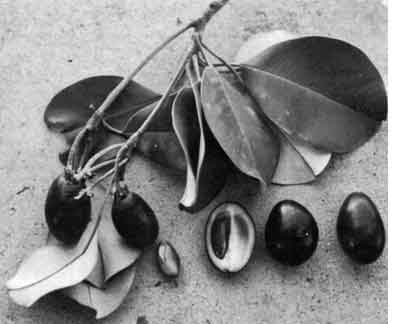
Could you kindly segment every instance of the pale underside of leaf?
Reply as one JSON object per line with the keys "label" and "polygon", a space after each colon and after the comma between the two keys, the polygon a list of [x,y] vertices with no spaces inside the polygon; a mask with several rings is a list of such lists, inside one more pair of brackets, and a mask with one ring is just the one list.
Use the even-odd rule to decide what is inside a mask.
{"label": "pale underside of leaf", "polygon": [[204,129],[202,124],[202,120],[200,120],[198,111],[194,105],[194,97],[193,92],[189,87],[181,90],[173,104],[172,117],[173,125],[175,133],[179,141],[185,156],[186,164],[186,184],[184,192],[180,202],[184,206],[191,206],[195,204],[198,192],[198,176],[204,160],[205,150],[205,146]]}
{"label": "pale underside of leaf", "polygon": [[215,70],[211,68],[205,68],[203,75],[202,89],[201,94],[205,117],[210,128],[218,142],[237,168],[246,174],[259,180],[265,184],[269,183],[273,175],[278,160],[279,152],[279,144],[271,130],[259,117],[256,112],[255,104],[247,94],[239,90],[239,87],[234,87]]}
{"label": "pale underside of leaf", "polygon": [[69,287],[63,290],[63,294],[73,299],[79,303],[95,310],[97,319],[103,318],[107,316],[117,309],[123,301],[129,292],[134,281],[136,270],[135,264],[120,272],[111,278],[101,289],[93,286],[89,283],[83,282],[72,287]]}
{"label": "pale underside of leaf", "polygon": [[[99,288],[103,286],[104,284],[105,279],[103,266],[103,262],[101,256],[101,251],[99,250],[97,259],[96,264],[93,268],[91,272],[85,280],[94,286]],[[54,245],[58,245],[61,243],[50,233],[49,233],[47,238],[46,245],[49,246]]]}
{"label": "pale underside of leaf", "polygon": [[[126,244],[126,243],[118,233],[115,228],[112,221],[111,216],[112,201],[110,198],[105,205],[103,211],[103,215],[98,230],[98,237],[99,257],[95,267],[86,280],[94,286],[101,288],[116,274],[135,263],[141,254],[141,250],[137,249]],[[105,194],[105,191],[99,188],[95,188],[94,195],[96,197],[100,197]],[[93,203],[97,203],[96,199]]]}
{"label": "pale underside of leaf", "polygon": [[307,183],[313,181],[327,166],[331,158],[331,153],[317,150],[306,144],[296,139],[290,138],[286,134],[276,129],[276,133],[280,140],[280,150],[279,161],[272,180],[273,183],[286,185]]}
{"label": "pale underside of leaf", "polygon": [[105,278],[103,262],[101,254],[101,251],[99,250],[98,258],[96,264],[92,270],[92,271],[85,280],[86,281],[92,285],[96,287],[101,288],[103,287],[105,282]]}
{"label": "pale underside of leaf", "polygon": [[224,186],[228,172],[227,158],[211,134],[205,123],[200,103],[200,95],[196,103],[196,95],[191,88],[185,88],[178,94],[173,106],[172,117],[174,129],[185,156],[186,164],[186,183],[184,193],[180,201],[180,206],[184,209],[191,212],[195,212],[207,205]]}
{"label": "pale underside of leaf", "polygon": [[[96,233],[91,239],[91,234],[93,230],[93,226],[94,220],[88,226],[83,235],[79,243],[74,247],[70,248],[61,244],[55,245],[48,245],[38,249],[29,257],[23,261],[13,278],[8,281],[6,285],[9,290],[10,297],[18,304],[28,307],[30,306],[41,297],[52,291],[77,284],[86,278],[91,272],[97,261],[98,256],[97,237]],[[89,237],[92,241],[88,244]]]}
{"label": "pale underside of leaf", "polygon": [[48,238],[47,245],[37,250],[22,262],[13,278],[6,283],[11,298],[17,303],[26,307],[30,306],[41,297],[50,292],[67,287],[72,286],[82,281],[91,274],[98,261],[99,256],[97,224],[100,216],[104,212],[104,207],[108,199],[108,193],[104,198],[96,196],[92,198],[92,214],[91,219],[78,243],[73,246],[66,245],[58,241],[50,235]]}
{"label": "pale underside of leaf", "polygon": [[101,253],[103,264],[105,281],[107,281],[122,270],[133,264],[141,255],[141,250],[132,247],[128,245],[118,233],[115,228],[110,217],[111,213],[111,206],[110,206],[102,219],[99,229],[99,246]]}
{"label": "pale underside of leaf", "polygon": [[250,91],[257,102],[268,118],[291,137],[298,139],[322,151],[343,153],[353,150],[362,144],[374,134],[379,126],[378,122],[333,100],[302,86],[267,72],[248,66],[242,66],[242,76]]}

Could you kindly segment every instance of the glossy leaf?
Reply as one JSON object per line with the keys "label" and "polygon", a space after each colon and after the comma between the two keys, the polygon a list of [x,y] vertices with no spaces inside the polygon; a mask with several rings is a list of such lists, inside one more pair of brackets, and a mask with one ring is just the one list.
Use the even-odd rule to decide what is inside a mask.
{"label": "glossy leaf", "polygon": [[178,94],[174,103],[172,111],[172,119],[174,129],[185,156],[186,164],[186,183],[185,190],[180,202],[181,207],[192,212],[196,212],[206,206],[218,193],[224,186],[229,171],[227,158],[221,148],[213,137],[205,123],[201,106],[196,106],[194,94],[192,88],[184,88]]}
{"label": "glossy leaf", "polygon": [[315,91],[273,74],[251,67],[247,66],[242,68],[242,77],[252,95],[269,119],[289,136],[303,141],[320,150],[339,153],[352,151],[374,135],[380,123],[364,114],[354,110]]}
{"label": "glossy leaf", "polygon": [[234,61],[238,63],[244,63],[254,58],[254,57],[273,45],[291,39],[298,37],[294,34],[284,30],[273,30],[275,31],[256,33],[258,34],[253,35],[247,40],[243,44],[239,49],[235,56]]}
{"label": "glossy leaf", "polygon": [[324,37],[311,36],[302,37],[282,42],[266,49],[254,58],[248,61],[247,64],[275,75],[318,93],[351,109],[362,113],[369,117],[378,121],[386,119],[387,113],[387,97],[383,81],[378,71],[371,61],[361,50],[350,44],[340,40]]}
{"label": "glossy leaf", "polygon": [[172,132],[146,132],[141,136],[136,148],[142,155],[151,160],[155,162],[179,172],[185,172],[186,166],[185,158],[182,150],[178,140],[175,134],[171,131]]}
{"label": "glossy leaf", "polygon": [[[51,130],[63,133],[71,132],[83,126],[93,113],[95,109],[101,105],[107,96],[120,82],[123,78],[116,76],[96,76],[81,80],[73,84],[62,90],[53,97],[46,109],[44,116],[45,123]],[[132,80],[109,108],[106,114],[107,120],[113,127],[122,128],[131,114],[159,99],[160,95]]]}
{"label": "glossy leaf", "polygon": [[[175,97],[172,95],[164,106],[157,114],[150,125],[147,131],[172,131],[172,126],[171,113],[172,103]],[[143,123],[150,114],[157,104],[157,102],[153,104],[145,107],[141,109],[131,116],[124,127],[123,132],[128,136],[134,133]]]}
{"label": "glossy leaf", "polygon": [[63,294],[73,299],[79,303],[88,307],[96,311],[96,319],[104,318],[117,309],[123,301],[131,289],[135,277],[136,267],[133,265],[120,272],[108,281],[102,289],[93,286],[86,281],[72,287],[69,287],[63,290]]}
{"label": "glossy leaf", "polygon": [[89,275],[96,264],[98,258],[97,237],[97,233],[92,237],[94,223],[93,219],[88,225],[79,242],[74,246],[67,246],[59,242],[53,245],[47,245],[38,249],[22,262],[16,273],[6,284],[11,298],[18,304],[28,307],[30,306],[41,297],[50,292],[79,283]]}
{"label": "glossy leaf", "polygon": [[[294,138],[289,137],[287,133],[283,133],[279,128],[273,127],[280,142],[280,150],[279,161],[273,177],[272,182],[278,184],[299,184],[313,181],[327,166],[331,158],[332,154],[328,152],[318,150],[314,148],[306,143]],[[275,30],[277,31],[259,33],[252,36],[242,45],[235,57],[235,62],[242,63],[255,57],[266,49],[278,43],[292,39],[297,38],[297,36],[289,32],[282,30]]]}
{"label": "glossy leaf", "polygon": [[262,121],[256,112],[257,108],[251,98],[237,86],[230,83],[224,78],[214,69],[210,68],[205,68],[203,75],[203,79],[201,93],[205,117],[210,128],[215,137],[225,152],[237,168],[246,174],[259,180],[265,184],[269,183],[274,173],[279,157],[279,144],[270,127]]}

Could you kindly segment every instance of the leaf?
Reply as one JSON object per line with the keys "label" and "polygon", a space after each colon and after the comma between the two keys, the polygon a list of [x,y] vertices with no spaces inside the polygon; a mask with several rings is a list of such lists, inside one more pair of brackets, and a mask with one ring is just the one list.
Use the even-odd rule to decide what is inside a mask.
{"label": "leaf", "polygon": [[[62,133],[71,132],[85,125],[87,121],[93,113],[95,109],[101,105],[109,93],[121,82],[122,78],[118,76],[94,76],[77,82],[62,90],[53,97],[46,109],[44,116],[45,123],[51,130]],[[134,81],[131,81],[109,108],[106,114],[108,122],[115,128],[122,128],[132,113],[158,100],[160,95]]]}
{"label": "leaf", "polygon": [[[327,166],[331,158],[332,154],[328,152],[318,150],[304,142],[288,136],[288,134],[284,133],[276,127],[272,127],[275,131],[276,135],[280,142],[280,150],[279,161],[273,177],[272,182],[276,184],[299,184],[313,181]],[[289,32],[282,30],[276,30],[276,31],[260,33],[254,35],[242,45],[235,57],[235,62],[242,63],[251,59],[266,49],[278,43],[292,39],[297,38],[297,36]]]}
{"label": "leaf", "polygon": [[52,245],[47,245],[38,249],[22,262],[16,273],[6,284],[11,298],[18,304],[28,307],[44,295],[55,290],[74,285],[82,281],[89,275],[96,263],[98,257],[97,238],[97,234],[92,235],[95,221],[93,219],[88,225],[79,242],[74,246],[69,246],[59,243]]}
{"label": "leaf", "polygon": [[327,166],[331,158],[331,153],[317,150],[310,146],[300,141],[290,137],[277,129],[276,134],[280,141],[280,150],[279,161],[272,179],[272,182],[276,184],[282,184],[286,185],[307,183],[313,181]]}
{"label": "leaf", "polygon": [[295,84],[307,88],[351,109],[362,113],[369,117],[378,121],[386,119],[387,115],[387,97],[383,81],[377,69],[366,55],[359,49],[352,45],[340,40],[324,37],[311,36],[302,37],[282,42],[266,49],[254,58],[247,62],[247,64],[290,81]]}
{"label": "leaf", "polygon": [[111,204],[106,206],[105,212],[100,224],[98,236],[99,238],[99,246],[101,253],[101,258],[103,262],[104,280],[107,281],[112,277],[124,269],[132,265],[141,255],[142,251],[126,244],[126,243],[116,230],[111,219]]}
{"label": "leaf", "polygon": [[270,73],[251,67],[242,67],[242,77],[252,95],[269,119],[289,136],[305,142],[316,148],[324,151],[341,153],[353,150],[362,144],[374,134],[379,126],[378,122],[362,113],[355,111],[340,103],[312,90]]}
{"label": "leaf", "polygon": [[101,288],[104,286],[105,280],[104,268],[103,264],[103,260],[99,249],[99,252],[96,264],[92,270],[92,271],[85,280],[95,287]]}
{"label": "leaf", "polygon": [[171,131],[167,132],[146,132],[141,136],[136,148],[142,155],[151,160],[162,165],[175,170],[179,172],[185,172],[186,167],[185,158],[182,150],[178,140],[175,134]]}
{"label": "leaf", "polygon": [[277,43],[285,41],[291,39],[298,37],[294,34],[284,30],[273,30],[275,31],[257,33],[257,34],[251,36],[239,49],[235,56],[234,61],[238,63],[243,63],[253,58],[267,48]]}
{"label": "leaf", "polygon": [[[174,100],[176,96],[171,94],[166,100],[161,109],[157,113],[155,117],[152,121],[147,130],[148,132],[157,131],[172,131],[172,122],[171,115],[172,105]],[[142,125],[145,120],[155,107],[157,105],[157,101],[156,103],[152,104],[141,109],[131,116],[127,122],[123,130],[125,134],[129,136],[135,132]]]}
{"label": "leaf", "polygon": [[279,153],[279,144],[269,126],[260,119],[256,112],[257,107],[248,95],[240,90],[239,86],[234,87],[214,69],[210,68],[205,68],[203,75],[203,79],[201,93],[204,112],[207,122],[213,134],[225,152],[237,168],[246,174],[259,180],[265,184],[269,183],[274,173],[278,161]]}
{"label": "leaf", "polygon": [[101,289],[93,286],[89,283],[83,282],[75,286],[64,289],[62,293],[81,304],[89,307],[96,311],[96,319],[104,318],[117,309],[123,301],[131,289],[135,277],[136,267],[133,265],[120,272],[105,284],[104,288]]}
{"label": "leaf", "polygon": [[192,89],[188,87],[181,90],[178,94],[174,102],[172,112],[172,120],[174,129],[185,156],[186,164],[186,185],[185,190],[180,202],[180,207],[191,212],[195,212],[201,209],[210,203],[210,202],[224,186],[229,170],[226,156],[214,138],[203,120],[204,116],[200,106],[196,106],[195,96]]}

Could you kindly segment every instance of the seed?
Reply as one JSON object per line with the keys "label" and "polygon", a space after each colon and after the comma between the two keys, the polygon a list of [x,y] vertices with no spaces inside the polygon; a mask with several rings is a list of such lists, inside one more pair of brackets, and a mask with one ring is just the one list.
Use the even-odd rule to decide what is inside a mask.
{"label": "seed", "polygon": [[179,276],[180,270],[180,258],[177,252],[170,242],[167,241],[163,241],[159,243],[157,250],[157,261],[160,271],[166,276],[170,278],[175,278]]}

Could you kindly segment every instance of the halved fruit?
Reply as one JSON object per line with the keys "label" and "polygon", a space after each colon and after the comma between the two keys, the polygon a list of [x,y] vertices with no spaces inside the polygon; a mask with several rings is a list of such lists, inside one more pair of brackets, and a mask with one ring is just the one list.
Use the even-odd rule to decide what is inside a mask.
{"label": "halved fruit", "polygon": [[239,204],[231,202],[227,202],[220,205],[213,210],[210,215],[206,227],[205,239],[206,241],[206,249],[210,260],[217,269],[223,272],[235,273],[241,270],[248,262],[251,256],[255,243],[255,226],[251,217],[245,209]]}

